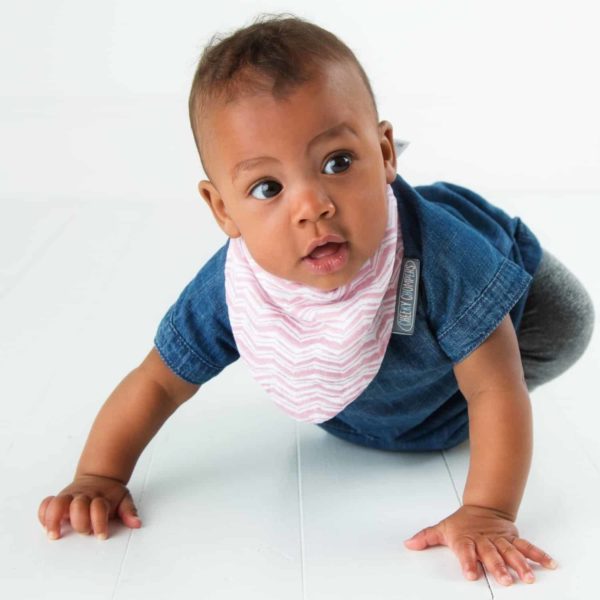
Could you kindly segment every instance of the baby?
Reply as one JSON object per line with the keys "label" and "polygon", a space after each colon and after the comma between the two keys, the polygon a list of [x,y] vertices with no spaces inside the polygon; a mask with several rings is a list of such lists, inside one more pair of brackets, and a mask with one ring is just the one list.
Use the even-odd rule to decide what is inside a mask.
{"label": "baby", "polygon": [[528,474],[532,452],[532,420],[529,391],[563,372],[582,355],[593,330],[594,308],[586,291],[572,274],[544,248],[528,227],[466,188],[443,182],[413,188],[397,174],[392,124],[379,118],[370,82],[352,51],[330,32],[292,15],[276,15],[261,19],[206,47],[197,68],[189,99],[190,122],[206,177],[197,187],[228,239],[179,295],[158,326],[154,346],[142,363],[121,381],[97,415],[70,486],[42,501],[38,516],[50,539],[60,538],[61,521],[69,521],[74,530],[107,539],[108,519],[118,516],[131,529],[142,526],[127,485],[139,455],[166,420],[207,381],[240,356],[271,399],[292,418],[311,423],[349,442],[391,451],[442,450],[470,439],[470,466],[461,507],[440,522],[424,528],[404,543],[411,550],[446,544],[456,554],[467,580],[481,577],[481,562],[502,585],[513,582],[509,567],[526,583],[535,579],[528,559],[551,569],[557,565],[549,555],[519,535],[515,522]]}

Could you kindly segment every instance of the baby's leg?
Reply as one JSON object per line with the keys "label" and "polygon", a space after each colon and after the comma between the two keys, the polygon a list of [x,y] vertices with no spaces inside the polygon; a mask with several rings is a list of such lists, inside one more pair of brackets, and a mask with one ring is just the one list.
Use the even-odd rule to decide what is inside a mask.
{"label": "baby's leg", "polygon": [[594,324],[594,308],[591,298],[579,280],[553,255],[544,249],[542,259],[532,281],[518,334],[518,338],[526,382],[530,392],[538,386],[555,378],[574,364],[583,353],[590,340]]}

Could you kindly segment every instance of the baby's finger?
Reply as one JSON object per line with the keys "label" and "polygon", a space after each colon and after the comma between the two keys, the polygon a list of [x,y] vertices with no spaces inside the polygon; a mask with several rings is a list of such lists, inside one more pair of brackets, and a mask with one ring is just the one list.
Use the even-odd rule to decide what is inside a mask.
{"label": "baby's finger", "polygon": [[38,518],[42,526],[46,527],[46,514],[47,508],[50,503],[55,496],[49,496],[44,499],[40,504],[38,511]]}
{"label": "baby's finger", "polygon": [[474,540],[470,538],[466,538],[455,543],[452,549],[457,556],[461,565],[464,574],[467,579],[472,580],[478,579],[479,575],[476,547]]}
{"label": "baby's finger", "polygon": [[517,547],[523,555],[547,568],[556,569],[558,565],[554,559],[553,559],[546,553],[526,540],[521,538],[517,538],[512,542],[515,547]]}
{"label": "baby's finger", "polygon": [[91,501],[90,510],[92,528],[97,538],[104,540],[108,538],[108,526],[110,503],[106,498],[100,497],[96,497]]}
{"label": "baby's finger", "polygon": [[494,542],[505,561],[515,570],[524,583],[533,583],[535,578],[532,570],[524,555],[512,544],[505,538],[500,537],[494,540]]}
{"label": "baby's finger", "polygon": [[137,515],[137,510],[129,491],[121,501],[117,509],[118,514],[125,525],[131,528],[137,528],[141,527],[141,521]]}
{"label": "baby's finger", "polygon": [[513,584],[513,579],[508,570],[502,557],[492,542],[487,538],[482,538],[477,541],[477,547],[478,553],[485,567],[496,579],[501,584],[507,586]]}
{"label": "baby's finger", "polygon": [[70,507],[70,517],[71,525],[74,530],[82,534],[89,534],[91,529],[90,518],[90,498],[84,494],[78,494],[72,501]]}
{"label": "baby's finger", "polygon": [[53,498],[47,505],[45,515],[45,524],[47,531],[48,537],[53,540],[60,538],[61,523],[63,515],[69,511],[69,506],[72,500],[72,495],[61,495]]}

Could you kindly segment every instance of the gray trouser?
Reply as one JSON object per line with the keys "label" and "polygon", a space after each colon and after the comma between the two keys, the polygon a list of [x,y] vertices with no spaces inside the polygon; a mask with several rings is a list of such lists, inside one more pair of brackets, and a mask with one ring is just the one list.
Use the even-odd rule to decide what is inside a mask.
{"label": "gray trouser", "polygon": [[530,392],[539,386],[557,377],[577,361],[587,347],[593,331],[595,311],[591,298],[579,280],[553,255],[544,248],[542,259],[531,284],[518,334],[518,339],[526,383]]}

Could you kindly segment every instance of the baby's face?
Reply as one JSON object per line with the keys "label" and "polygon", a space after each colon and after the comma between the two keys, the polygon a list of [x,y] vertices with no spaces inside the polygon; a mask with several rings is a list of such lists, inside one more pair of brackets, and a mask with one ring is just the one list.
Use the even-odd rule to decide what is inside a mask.
{"label": "baby's face", "polygon": [[[284,100],[277,100],[269,94],[245,96],[227,105],[212,108],[203,126],[205,164],[213,180],[199,182],[199,191],[209,205],[219,225],[231,237],[242,236],[253,258],[262,268],[279,277],[327,291],[348,283],[368,259],[374,255],[383,237],[387,221],[387,184],[393,182],[396,172],[396,162],[391,123],[383,121],[377,126],[367,91],[358,73],[346,66],[331,65],[319,81],[312,81],[298,88]],[[334,242],[307,256],[312,246],[328,235],[335,236]]]}

